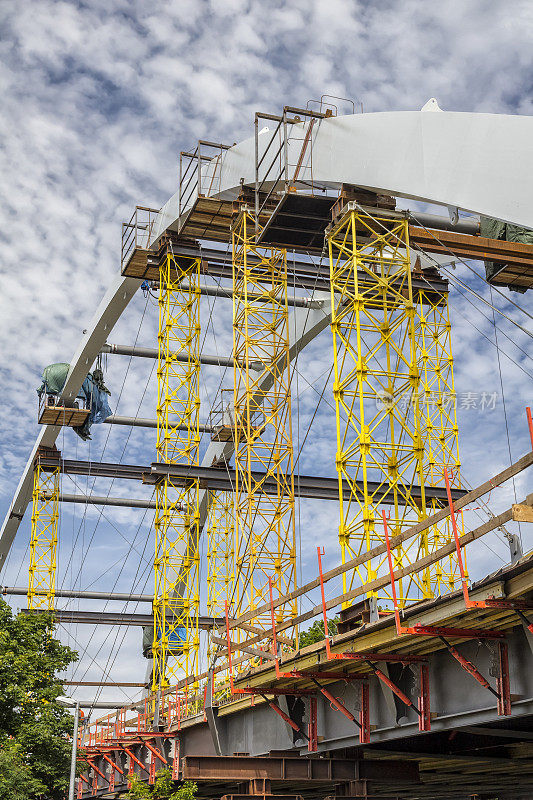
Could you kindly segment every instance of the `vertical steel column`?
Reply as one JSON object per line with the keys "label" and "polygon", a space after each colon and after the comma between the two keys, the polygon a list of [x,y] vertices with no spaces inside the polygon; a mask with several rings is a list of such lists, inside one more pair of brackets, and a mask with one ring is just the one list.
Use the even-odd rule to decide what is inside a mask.
{"label": "vertical steel column", "polygon": [[[199,482],[193,478],[186,486],[175,485],[171,477],[165,477],[156,487],[154,627],[153,654],[154,662],[152,688],[154,692],[168,686],[172,677],[175,681],[197,672],[199,643],[198,615],[199,611]],[[159,463],[199,465],[199,374],[200,320],[199,259],[175,258],[169,251],[160,266],[158,391],[157,412],[157,452]],[[187,353],[187,362],[177,361],[175,356]]]}
{"label": "vertical steel column", "polygon": [[[255,222],[245,209],[235,222],[232,236],[233,276],[234,396],[234,433],[235,451],[236,613],[242,613],[269,602],[269,577],[273,580],[279,594],[285,594],[296,588],[293,455],[290,386],[286,251],[275,249],[264,251],[254,244]],[[297,616],[296,600],[277,609],[277,623]],[[272,622],[268,613],[249,621],[256,627],[268,628]],[[277,487],[276,493],[264,493],[264,480],[274,481]],[[261,478],[254,477],[253,470],[261,470]],[[253,368],[258,362],[262,365],[262,371]]]}
{"label": "vertical steel column", "polygon": [[[207,523],[207,613],[215,618],[225,615],[225,603],[232,593],[235,577],[234,503],[233,492],[218,492],[210,491],[209,507]],[[221,683],[227,684],[228,675],[218,673],[213,679],[214,683],[213,690],[216,695],[216,685]],[[209,663],[216,648],[210,641],[208,648],[208,659]],[[217,634],[216,625],[213,632]]]}
{"label": "vertical steel column", "polygon": [[[424,444],[424,478],[426,486],[442,486],[445,467],[450,475],[450,483],[453,488],[461,488],[459,450],[450,319],[447,293],[439,294],[428,289],[416,291],[415,337],[420,375],[420,397],[421,431]],[[452,590],[459,577],[458,561],[455,552],[448,557],[428,567],[423,575],[426,591],[437,595]],[[433,551],[454,540],[449,520],[445,520],[426,531],[428,552]],[[433,515],[440,507],[433,498],[428,504],[428,513]]]}
{"label": "vertical steel column", "polygon": [[[390,526],[395,536],[426,515],[423,466],[424,448],[420,425],[419,392],[420,379],[417,363],[414,332],[415,309],[412,292],[407,217],[399,212],[377,212],[370,216],[349,203],[347,211],[328,233],[334,354],[334,392],[337,428],[337,450],[336,463],[339,479],[340,518],[339,537],[343,563],[384,542],[379,510],[384,490],[391,514]],[[414,539],[397,548],[394,553],[395,566],[403,566],[427,554],[427,541]],[[366,568],[342,575],[344,591],[351,588],[356,575],[364,583],[373,580],[384,563],[385,558],[366,563]],[[431,595],[422,577],[414,573],[400,588],[400,604],[412,597]],[[421,486],[421,500],[413,499],[412,486]],[[343,483],[350,488],[350,499],[344,500]],[[357,488],[356,479],[363,482],[363,489]],[[370,481],[375,481],[378,489],[371,489]]]}
{"label": "vertical steel column", "polygon": [[60,483],[60,453],[55,450],[46,453],[48,459],[52,452],[57,456],[57,466],[42,467],[38,453],[35,461],[34,470],[32,505],[28,594],[28,608],[33,609],[54,609],[55,582],[57,566],[57,553]]}

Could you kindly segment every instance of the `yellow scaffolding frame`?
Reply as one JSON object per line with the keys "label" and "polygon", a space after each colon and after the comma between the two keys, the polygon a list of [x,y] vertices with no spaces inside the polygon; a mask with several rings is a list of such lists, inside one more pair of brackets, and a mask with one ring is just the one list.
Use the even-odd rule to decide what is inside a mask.
{"label": "yellow scaffolding frame", "polygon": [[210,491],[207,525],[207,610],[209,616],[224,616],[225,610],[225,602],[231,594],[235,576],[234,516],[234,500],[232,492],[220,492]]}
{"label": "yellow scaffolding frame", "polygon": [[[245,208],[235,222],[232,235],[234,378],[235,509],[236,562],[235,613],[243,613],[269,601],[269,578],[273,579],[277,593],[284,594],[296,589],[296,560],[292,429],[291,410],[287,289],[287,263],[285,250],[258,248],[255,243],[255,221]],[[297,615],[296,600],[277,608],[277,622],[283,622]],[[270,614],[250,619],[250,624],[263,629],[271,626]],[[262,364],[262,370],[252,369],[258,363]],[[272,487],[265,492],[265,481]],[[265,392],[265,380],[269,385]]]}
{"label": "yellow scaffolding frame", "polygon": [[[415,292],[417,311],[415,318],[415,338],[417,350],[417,357],[421,372],[420,410],[422,422],[421,430],[424,443],[424,478],[426,486],[442,486],[444,469],[448,469],[451,488],[461,488],[458,430],[456,411],[456,397],[453,368],[454,364],[451,337],[451,326],[447,293],[438,294],[428,289]],[[456,581],[460,577],[457,557],[453,553],[444,561],[440,561],[430,567],[431,583],[434,593],[439,594],[453,589]],[[429,530],[429,550],[434,550],[453,540],[453,533],[448,519]],[[433,499],[428,504],[428,513],[433,513],[438,510],[438,503]]]}
{"label": "yellow scaffolding frame", "polygon": [[[184,486],[177,483],[170,477],[165,477],[156,487],[155,544],[154,636],[152,649],[154,661],[152,687],[155,692],[186,676],[197,674],[199,643],[199,481],[193,478]],[[200,289],[199,284],[201,259],[175,258],[170,251],[161,263],[160,272],[158,346],[157,455],[159,463],[199,465],[199,454]],[[185,353],[188,357],[186,362],[178,361],[177,356]]]}
{"label": "yellow scaffolding frame", "polygon": [[[414,326],[415,309],[412,290],[407,217],[400,212],[377,212],[373,215],[357,210],[351,203],[347,211],[328,233],[334,354],[334,396],[336,408],[337,440],[336,464],[339,480],[340,517],[339,538],[343,563],[385,541],[381,516],[381,506],[390,514],[390,529],[393,536],[426,515],[424,453],[419,404],[419,376]],[[430,577],[427,572],[413,575],[399,585],[399,599],[402,604],[417,596],[432,597]],[[403,566],[430,552],[427,534],[398,546],[393,555],[397,566]],[[357,575],[363,584],[374,579],[385,566],[386,555],[342,576],[344,590],[351,588]],[[344,499],[344,486],[350,489],[349,500]],[[413,486],[419,487],[418,498],[413,495]]]}
{"label": "yellow scaffolding frame", "polygon": [[45,609],[52,610],[54,606],[55,584],[57,565],[57,554],[60,486],[60,466],[51,467],[43,467],[38,456],[34,465],[33,482],[29,573],[28,592],[28,608],[33,609]]}

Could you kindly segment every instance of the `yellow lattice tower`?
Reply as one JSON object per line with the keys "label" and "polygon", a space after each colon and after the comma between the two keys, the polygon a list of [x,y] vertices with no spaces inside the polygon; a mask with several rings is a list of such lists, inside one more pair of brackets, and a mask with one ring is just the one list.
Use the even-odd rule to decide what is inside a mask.
{"label": "yellow lattice tower", "polygon": [[[254,245],[255,222],[245,209],[235,223],[232,236],[233,272],[234,397],[235,491],[236,583],[234,608],[239,614],[269,602],[269,578],[273,579],[277,594],[284,594],[296,588],[293,458],[290,387],[286,251],[277,249],[262,250]],[[277,608],[277,621],[292,619],[297,613],[296,602]],[[263,629],[271,626],[270,614],[250,620],[251,624]],[[257,363],[262,364],[262,371],[257,371]]]}
{"label": "yellow lattice tower", "polygon": [[[153,691],[157,690],[197,672],[199,643],[199,489],[198,480],[191,479],[184,487],[169,477],[165,477],[156,487],[154,629],[153,654]],[[158,390],[157,413],[157,454],[159,462],[167,464],[199,465],[199,376],[200,318],[199,259],[176,258],[169,252],[160,265]],[[185,354],[187,362],[178,361],[176,356]]]}
{"label": "yellow lattice tower", "polygon": [[[233,492],[213,492],[209,493],[209,506],[207,522],[207,611],[210,616],[224,618],[226,601],[231,597],[235,576],[234,504],[234,497]],[[217,697],[224,696],[229,676],[226,671],[215,674],[214,681],[214,687]],[[217,647],[210,641],[208,647],[208,660],[210,664]],[[213,634],[218,634],[218,626],[214,625]]]}
{"label": "yellow lattice tower", "polygon": [[60,477],[59,454],[57,453],[57,466],[43,466],[38,455],[34,466],[31,525],[29,577],[28,590],[28,608],[33,609],[54,609],[55,582],[57,566],[57,552],[59,509]]}
{"label": "yellow lattice tower", "polygon": [[225,610],[225,602],[231,594],[235,575],[234,518],[234,498],[232,492],[210,492],[210,499],[207,526],[207,611],[210,616],[224,616]]}
{"label": "yellow lattice tower", "polygon": [[[390,530],[394,536],[426,515],[424,457],[419,406],[419,374],[414,333],[415,309],[412,292],[407,218],[399,212],[378,212],[373,216],[357,210],[355,204],[349,204],[347,213],[328,232],[334,350],[334,388],[337,428],[337,451],[336,462],[339,479],[340,513],[339,536],[343,563],[385,541],[381,517],[382,506],[390,515]],[[432,596],[431,577],[427,569],[400,583],[399,595],[402,603],[415,596]],[[423,535],[416,540],[408,540],[393,553],[396,566],[403,566],[428,553],[428,537]],[[345,591],[351,587],[356,575],[363,584],[383,571],[387,554],[342,577]],[[350,491],[348,499],[344,498],[343,485]]]}
{"label": "yellow lattice tower", "polygon": [[[437,293],[428,289],[415,291],[417,311],[415,318],[415,336],[417,355],[421,376],[420,396],[421,430],[424,443],[424,479],[426,487],[444,486],[443,472],[447,469],[452,488],[461,488],[456,399],[454,381],[452,341],[447,292]],[[446,559],[430,567],[432,585],[436,594],[451,590],[459,576],[459,568],[456,556],[452,554]],[[430,552],[454,539],[448,519],[430,529],[428,545]],[[428,499],[428,512],[432,513],[440,508],[435,499]]]}

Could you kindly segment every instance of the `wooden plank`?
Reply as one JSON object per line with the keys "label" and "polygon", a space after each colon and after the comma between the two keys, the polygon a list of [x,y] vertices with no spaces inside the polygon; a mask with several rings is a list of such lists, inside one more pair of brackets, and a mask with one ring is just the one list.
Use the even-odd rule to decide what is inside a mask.
{"label": "wooden plank", "polygon": [[484,237],[458,233],[451,231],[437,231],[427,230],[409,225],[409,243],[418,245],[426,251],[447,254],[453,254],[461,257],[500,262],[525,268],[529,271],[533,270],[533,245],[491,239]]}
{"label": "wooden plank", "polygon": [[[386,575],[375,579],[327,601],[325,605],[326,611],[371,591],[376,591],[390,584],[390,576]],[[423,569],[455,551],[455,541],[439,548],[431,554],[422,558],[403,568],[394,571],[394,580],[399,580],[408,575]],[[512,510],[508,510],[486,522],[477,528],[459,537],[459,542],[461,547],[494,530],[512,519]],[[283,631],[295,625],[309,620],[322,613],[322,604],[314,607],[309,611],[294,618],[281,623],[276,627],[276,631]],[[253,637],[245,642],[246,645],[252,645],[262,640],[258,637]],[[525,502],[529,505],[533,505],[533,494],[528,496]],[[271,628],[265,631],[265,637],[273,632]]]}
{"label": "wooden plank", "polygon": [[[459,510],[508,480],[533,464],[533,450],[498,474],[466,494],[454,503],[454,509]],[[386,552],[386,545],[382,544],[347,562],[323,573],[323,582],[326,583],[330,580]],[[424,531],[449,516],[449,508],[444,508],[421,522],[413,526],[403,533],[391,538],[390,544],[393,549],[403,542]],[[319,577],[288,594],[281,596],[274,600],[274,609],[305,594],[320,585]],[[243,622],[247,622],[257,616],[267,613],[270,609],[270,604],[265,604],[252,611],[248,612],[230,622],[230,628],[237,627]],[[219,632],[223,629],[219,628]]]}
{"label": "wooden plank", "polygon": [[[262,658],[271,661],[275,661],[276,659],[274,655],[266,651],[257,650],[238,643],[231,642],[231,652],[240,651],[247,653],[255,657]],[[226,647],[226,651],[223,651],[222,656],[227,655],[227,640],[216,636],[212,634],[211,637],[211,641],[216,644]]]}
{"label": "wooden plank", "polygon": [[533,508],[525,504],[512,504],[512,518],[514,521],[525,522],[533,522]]}

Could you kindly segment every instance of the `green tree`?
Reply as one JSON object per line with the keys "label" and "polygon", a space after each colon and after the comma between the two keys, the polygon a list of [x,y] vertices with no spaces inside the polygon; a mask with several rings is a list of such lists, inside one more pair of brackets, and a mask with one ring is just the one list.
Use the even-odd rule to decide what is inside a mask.
{"label": "green tree", "polygon": [[131,788],[127,796],[131,800],[195,800],[197,789],[197,784],[190,781],[186,781],[178,785],[172,779],[171,771],[167,769],[163,769],[156,773],[156,777],[155,784],[149,785],[146,781],[142,780],[136,775],[131,776]]}
{"label": "green tree", "polygon": [[63,693],[63,686],[55,674],[77,660],[77,653],[53,638],[53,623],[51,614],[19,614],[14,616],[8,604],[0,599],[0,797],[18,800],[35,800],[45,797],[49,800],[62,800],[68,787],[73,721],[71,713],[57,703],[57,697]]}
{"label": "green tree", "polygon": [[[299,647],[302,648],[320,641],[324,640],[325,636],[323,620],[317,620],[305,631],[299,632]],[[328,631],[330,637],[336,635],[337,631],[337,624],[339,620],[339,616],[332,619],[328,619]]]}

